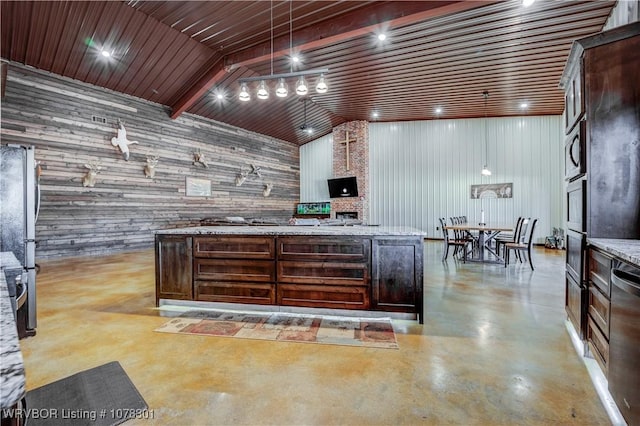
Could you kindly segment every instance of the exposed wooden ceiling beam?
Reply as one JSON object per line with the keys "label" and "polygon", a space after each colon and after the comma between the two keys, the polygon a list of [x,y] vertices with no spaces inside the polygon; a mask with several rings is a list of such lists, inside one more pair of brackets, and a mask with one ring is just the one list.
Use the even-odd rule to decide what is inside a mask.
{"label": "exposed wooden ceiling beam", "polygon": [[197,101],[201,97],[214,85],[223,78],[226,73],[223,58],[220,56],[213,60],[213,64],[209,63],[205,68],[209,68],[204,73],[204,75],[182,95],[180,99],[172,106],[171,119],[175,119],[179,116]]}
{"label": "exposed wooden ceiling beam", "polygon": [[[367,34],[373,34],[376,30],[389,29],[414,23],[495,3],[497,0],[467,0],[459,1],[387,2],[366,7],[320,24],[295,31],[292,38],[296,40],[295,50],[301,51],[319,48],[344,41]],[[171,119],[175,119],[191,106],[208,90],[224,77],[225,73],[241,67],[264,62],[290,54],[290,35],[286,35],[273,39],[273,54],[270,40],[260,44],[228,55],[214,63],[195,84],[191,86],[179,100],[172,107]]]}

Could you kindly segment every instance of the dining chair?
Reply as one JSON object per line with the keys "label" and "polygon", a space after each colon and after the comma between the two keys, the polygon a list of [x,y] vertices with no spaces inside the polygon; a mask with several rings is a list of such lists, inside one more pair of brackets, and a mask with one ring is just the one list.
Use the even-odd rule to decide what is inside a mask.
{"label": "dining chair", "polygon": [[461,247],[463,251],[463,261],[467,262],[466,261],[466,246],[470,243],[465,240],[458,240],[455,236],[455,231],[454,233],[454,237],[453,241],[449,236],[449,233],[447,229],[445,229],[446,225],[446,218],[439,218],[439,222],[440,221],[444,239],[444,245],[443,249],[444,251],[442,261],[444,261],[447,259],[449,251],[449,247],[454,246],[454,250],[453,255],[456,256]]}
{"label": "dining chair", "polygon": [[531,248],[535,229],[538,219],[534,219],[531,224],[530,229],[525,238],[526,241],[510,242],[504,244],[505,256],[505,269],[509,263],[511,249],[517,253],[524,253],[526,251],[530,265],[532,270],[534,270],[531,254]]}
{"label": "dining chair", "polygon": [[[466,241],[470,242],[472,246],[472,251],[475,246],[475,240],[472,234],[467,230],[454,230],[454,237],[456,241]],[[465,216],[458,216],[454,217],[450,217],[450,222],[451,220],[452,225],[467,225],[466,218]],[[465,249],[466,252],[466,246]]]}
{"label": "dining chair", "polygon": [[500,253],[501,249],[501,245],[510,242],[518,242],[518,236],[520,231],[521,223],[525,219],[521,216],[517,218],[516,224],[512,233],[502,233],[494,238],[495,244],[496,253]]}

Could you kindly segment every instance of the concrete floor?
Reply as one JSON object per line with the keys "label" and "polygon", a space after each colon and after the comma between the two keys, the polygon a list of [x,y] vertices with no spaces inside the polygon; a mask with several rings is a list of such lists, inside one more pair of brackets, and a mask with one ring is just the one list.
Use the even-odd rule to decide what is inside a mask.
{"label": "concrete floor", "polygon": [[167,321],[154,306],[155,281],[153,251],[148,251],[98,257],[42,261],[38,285],[38,335],[21,341],[29,390],[109,361],[119,361],[151,408],[154,420],[132,420],[126,424],[206,425],[210,424],[285,425],[314,424],[328,425],[473,424],[508,425],[611,424],[583,365],[572,344],[565,327],[564,294],[564,252],[537,249],[534,257],[535,273],[523,264],[509,266],[462,263],[450,259],[443,265],[441,242],[425,242],[425,325],[412,321],[394,320],[400,350],[290,343],[157,333],[152,330]]}

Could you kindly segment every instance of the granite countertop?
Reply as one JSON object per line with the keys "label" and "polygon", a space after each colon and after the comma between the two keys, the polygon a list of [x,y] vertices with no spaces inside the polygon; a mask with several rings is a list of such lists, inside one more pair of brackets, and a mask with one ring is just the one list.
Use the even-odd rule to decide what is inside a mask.
{"label": "granite countertop", "polygon": [[202,226],[157,230],[156,234],[220,235],[311,235],[336,236],[426,236],[426,233],[418,229],[409,227],[360,226],[356,225],[353,226]]}
{"label": "granite countertop", "polygon": [[9,252],[0,252],[0,269],[11,269],[22,268],[21,264],[15,256],[13,252],[7,251]]}
{"label": "granite countertop", "polygon": [[20,349],[16,325],[11,305],[5,276],[3,271],[0,271],[0,408],[10,408],[21,399],[25,394],[25,375],[22,355]]}
{"label": "granite countertop", "polygon": [[640,267],[640,240],[628,239],[613,239],[591,238],[587,239],[588,244],[596,247],[606,252],[630,263],[636,266]]}

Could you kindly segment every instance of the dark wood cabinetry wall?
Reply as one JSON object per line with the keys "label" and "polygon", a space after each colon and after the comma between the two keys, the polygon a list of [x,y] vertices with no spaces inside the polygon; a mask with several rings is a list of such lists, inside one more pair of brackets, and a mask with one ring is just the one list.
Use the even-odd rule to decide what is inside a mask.
{"label": "dark wood cabinetry wall", "polygon": [[567,280],[566,303],[567,312],[581,338],[594,336],[591,332],[587,335],[587,299],[599,301],[588,294],[587,258],[586,254],[587,238],[640,238],[640,104],[640,86],[635,76],[640,59],[640,23],[635,23],[577,41],[573,47],[561,83],[565,91],[566,106],[565,117],[565,177],[568,182],[566,195],[567,207]]}
{"label": "dark wood cabinetry wall", "polygon": [[[42,203],[36,231],[38,257],[72,256],[113,252],[153,247],[153,230],[196,224],[204,217],[233,216],[279,218],[290,217],[299,198],[299,153],[296,145],[187,114],[176,120],[170,120],[166,107],[68,79],[55,76],[11,63],[2,67],[8,70],[6,89],[2,102],[2,142],[36,146],[36,159],[41,162]],[[185,181],[187,177],[211,180],[212,197],[185,197]],[[130,157],[127,162],[110,140],[117,135],[117,119],[124,121],[128,139],[139,142],[130,146]],[[84,165],[91,160],[100,160],[102,168],[97,176],[95,187],[83,187],[82,180],[87,170]],[[241,186],[235,186],[235,178],[242,168],[249,169],[251,164],[261,167],[262,178],[249,179]],[[146,156],[159,156],[154,179],[145,177]],[[198,150],[204,155],[209,167],[193,163],[193,153]],[[263,185],[273,183],[270,197],[263,197]],[[211,97],[211,103],[221,102]]]}
{"label": "dark wood cabinetry wall", "polygon": [[637,75],[640,65],[640,21],[618,28],[576,41],[573,47],[561,82],[566,94],[565,131],[567,135],[565,146],[565,177],[567,181],[567,259],[566,310],[581,338],[586,340],[591,353],[600,364],[606,375],[608,367],[610,290],[609,281],[611,258],[595,250],[588,251],[587,238],[640,239],[640,82]]}

